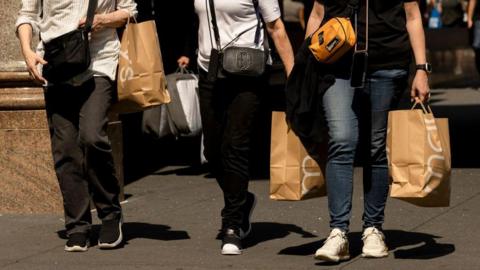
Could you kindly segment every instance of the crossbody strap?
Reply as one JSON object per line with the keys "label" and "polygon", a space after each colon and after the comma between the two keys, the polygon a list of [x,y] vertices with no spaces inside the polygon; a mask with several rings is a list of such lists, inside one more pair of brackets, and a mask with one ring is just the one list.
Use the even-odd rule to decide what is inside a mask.
{"label": "crossbody strap", "polygon": [[219,32],[216,17],[215,7],[214,4],[214,0],[209,0],[209,5],[211,17],[211,21],[213,29],[215,41],[217,46],[217,49],[219,50],[221,49],[221,45]]}
{"label": "crossbody strap", "polygon": [[[209,8],[211,16],[211,21],[215,40],[218,51],[219,50],[223,49],[221,46],[219,31],[217,22],[215,9],[214,0],[209,0]],[[258,46],[260,40],[261,26],[261,13],[260,13],[258,0],[252,0],[255,9],[255,13],[257,18],[257,22],[256,29],[255,35],[254,44]],[[243,31],[239,34],[231,41],[224,47],[226,47],[241,37],[244,34],[252,29],[252,27]],[[263,44],[266,52],[268,49],[268,43],[264,40]],[[264,38],[266,38],[266,34]]]}
{"label": "crossbody strap", "polygon": [[[369,0],[365,0],[365,48],[362,50],[368,51],[369,43]],[[358,10],[360,10],[359,6],[357,10],[355,13],[355,30],[357,33],[357,37],[358,35]],[[358,43],[358,41],[355,45],[355,51],[357,51],[359,50],[357,45]]]}
{"label": "crossbody strap", "polygon": [[87,32],[91,32],[94,18],[95,13],[97,6],[98,0],[88,0],[88,5],[87,16],[86,21],[85,28]]}

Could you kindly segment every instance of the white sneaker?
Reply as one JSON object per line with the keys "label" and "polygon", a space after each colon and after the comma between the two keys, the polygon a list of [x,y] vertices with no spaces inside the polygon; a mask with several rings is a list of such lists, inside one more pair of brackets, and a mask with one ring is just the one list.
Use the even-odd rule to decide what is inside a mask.
{"label": "white sneaker", "polygon": [[316,251],[315,255],[315,259],[324,260],[326,261],[337,262],[350,259],[349,250],[349,243],[345,232],[335,227],[330,233],[329,237],[325,241],[323,246]]}
{"label": "white sneaker", "polygon": [[362,250],[362,257],[373,258],[380,258],[388,256],[388,249],[385,243],[385,237],[383,233],[374,227],[368,227],[363,231],[362,239],[364,244]]}

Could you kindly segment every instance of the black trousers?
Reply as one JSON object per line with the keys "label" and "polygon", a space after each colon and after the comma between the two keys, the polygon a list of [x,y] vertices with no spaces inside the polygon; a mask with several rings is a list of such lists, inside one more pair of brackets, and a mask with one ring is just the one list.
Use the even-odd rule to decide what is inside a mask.
{"label": "black trousers", "polygon": [[249,165],[252,133],[255,119],[260,105],[262,92],[266,91],[266,80],[262,78],[233,78],[219,79],[214,85],[206,80],[206,72],[200,70],[199,90],[200,104],[204,136],[205,156],[216,179],[224,194],[225,205],[221,213],[222,217],[222,224],[227,227],[239,227],[244,219],[241,207],[245,204],[249,178]]}
{"label": "black trousers", "polygon": [[91,223],[90,200],[93,200],[100,219],[105,220],[117,218],[121,215],[121,209],[119,201],[119,185],[115,173],[111,146],[106,131],[108,121],[107,112],[112,102],[114,90],[114,83],[106,77],[97,77],[89,80],[80,86],[75,87],[67,85],[60,85],[48,87],[45,92],[46,108],[51,137],[52,149],[55,169],[63,197],[66,229],[68,234],[80,232],[85,233],[90,230]]}

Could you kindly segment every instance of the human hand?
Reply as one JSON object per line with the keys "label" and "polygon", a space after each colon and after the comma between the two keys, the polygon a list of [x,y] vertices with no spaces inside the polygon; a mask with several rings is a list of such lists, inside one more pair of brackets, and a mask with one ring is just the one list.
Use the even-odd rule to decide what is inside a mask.
{"label": "human hand", "polygon": [[47,63],[44,59],[31,50],[27,50],[29,51],[24,52],[24,57],[26,65],[27,65],[27,69],[30,74],[34,79],[36,81],[46,84],[47,80],[40,74],[37,68],[38,63],[39,64],[46,65]]}
{"label": "human hand", "polygon": [[468,29],[471,29],[473,26],[473,20],[472,19],[468,19],[467,21],[467,25]]}
{"label": "human hand", "polygon": [[[92,32],[95,32],[105,28],[107,23],[107,19],[105,15],[106,14],[95,14],[94,17],[92,24]],[[80,27],[78,28],[85,27],[86,22],[86,18],[82,18],[79,22],[78,26]]]}
{"label": "human hand", "polygon": [[189,64],[190,60],[189,57],[183,56],[181,56],[177,61],[179,67],[182,68],[187,68]]}
{"label": "human hand", "polygon": [[428,82],[428,76],[426,71],[422,70],[417,70],[411,86],[411,99],[412,101],[423,102],[421,103],[428,101],[430,94],[430,90]]}

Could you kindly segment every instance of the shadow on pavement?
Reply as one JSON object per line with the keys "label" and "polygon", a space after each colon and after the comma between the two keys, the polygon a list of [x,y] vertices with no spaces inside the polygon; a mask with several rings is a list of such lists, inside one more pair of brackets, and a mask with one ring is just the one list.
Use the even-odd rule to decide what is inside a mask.
{"label": "shadow on pavement", "polygon": [[285,224],[269,222],[253,222],[252,225],[252,232],[250,236],[244,240],[243,246],[246,248],[252,247],[262,242],[283,238],[287,236],[291,233],[296,233],[300,235],[304,238],[312,238],[317,236],[313,234],[304,230],[300,227],[292,224]]}
{"label": "shadow on pavement", "polygon": [[[154,224],[135,222],[128,222],[123,224],[124,243],[128,245],[128,241],[135,239],[140,238],[155,240],[169,241],[176,240],[180,240],[191,239],[187,231],[181,231],[171,230],[170,231],[171,227],[166,225]],[[100,225],[92,225],[92,232],[90,236],[90,245],[91,247],[95,246],[98,241],[98,236],[100,229]],[[68,239],[66,232],[66,230],[61,230],[56,232],[59,238],[64,239]]]}
{"label": "shadow on pavement", "polygon": [[170,175],[174,174],[180,176],[193,176],[204,175],[204,177],[208,178],[212,178],[212,177],[209,173],[208,167],[205,163],[204,165],[197,164],[191,166],[168,170],[163,171],[154,173],[151,175]]}
{"label": "shadow on pavement", "polygon": [[[445,256],[454,252],[456,247],[452,244],[437,243],[435,240],[442,237],[423,233],[415,232],[409,232],[398,230],[388,230],[384,231],[390,252],[397,259],[431,259]],[[305,244],[298,246],[288,247],[281,250],[278,254],[284,255],[305,256],[312,256],[319,247],[321,247],[325,239]],[[361,234],[360,232],[355,232],[348,235],[350,243],[350,252],[351,258],[355,258],[361,254],[362,245]],[[323,262],[316,265],[333,265],[330,263],[323,263]]]}

